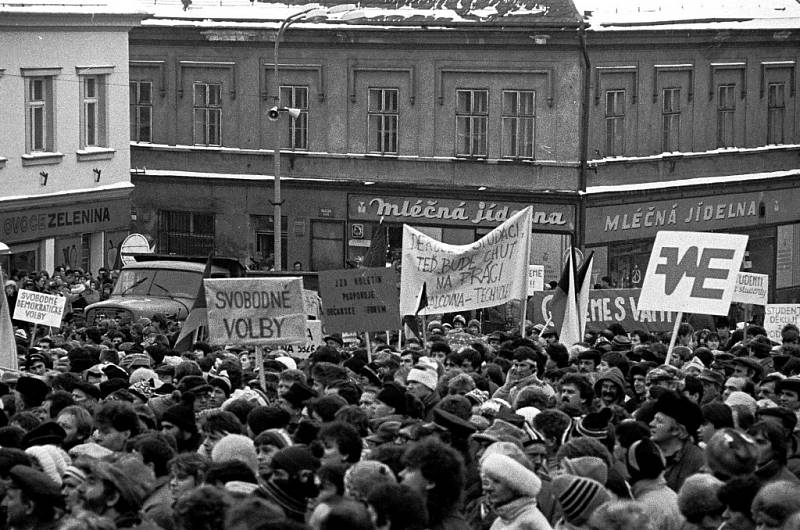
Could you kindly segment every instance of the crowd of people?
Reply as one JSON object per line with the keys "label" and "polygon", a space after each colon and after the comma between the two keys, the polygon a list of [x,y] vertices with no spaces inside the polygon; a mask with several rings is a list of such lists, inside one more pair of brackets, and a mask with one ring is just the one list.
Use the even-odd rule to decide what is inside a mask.
{"label": "crowd of people", "polygon": [[615,326],[585,336],[583,343],[561,344],[554,328],[529,324],[523,337],[518,330],[481,334],[481,323],[456,314],[428,321],[422,337],[345,344],[340,335],[332,335],[305,360],[274,349],[259,364],[254,350],[234,345],[215,348],[199,341],[188,351],[174,351],[175,325],[161,314],[134,322],[104,320],[92,328],[67,325],[44,336],[19,337],[20,372],[5,370],[0,378],[0,506],[5,514],[0,524],[13,529],[349,529],[713,530],[800,529],[800,447],[797,428],[800,403],[800,333],[794,325],[784,327],[782,344],[773,344],[759,325],[739,329],[720,318],[701,331],[681,323],[672,352],[668,352],[669,337]]}

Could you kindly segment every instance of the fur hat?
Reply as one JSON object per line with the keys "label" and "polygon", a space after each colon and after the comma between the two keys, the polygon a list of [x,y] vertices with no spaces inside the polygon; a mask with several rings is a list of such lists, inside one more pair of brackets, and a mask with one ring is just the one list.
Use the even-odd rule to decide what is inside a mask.
{"label": "fur hat", "polygon": [[15,389],[25,398],[25,400],[33,406],[40,406],[44,400],[46,395],[50,392],[50,387],[42,380],[36,377],[23,376],[18,379]]}
{"label": "fur hat", "polygon": [[690,435],[694,435],[702,424],[703,420],[702,412],[699,406],[690,400],[684,395],[674,391],[668,391],[661,394],[656,401],[653,413],[661,413],[672,418],[678,423],[684,426],[687,431]]}
{"label": "fur hat", "polygon": [[720,513],[725,509],[725,505],[718,499],[717,493],[724,483],[717,478],[707,473],[698,473],[688,477],[678,492],[678,505],[681,512],[690,523],[697,523],[706,515],[712,515],[716,513]]}
{"label": "fur hat", "polygon": [[727,479],[736,476],[749,474],[755,471],[758,458],[758,449],[753,439],[747,435],[731,428],[725,428],[717,431],[709,441],[705,449],[706,463],[711,472],[720,479]]}
{"label": "fur hat", "polygon": [[552,482],[553,491],[561,506],[564,519],[570,524],[579,526],[585,524],[597,508],[605,502],[611,499],[610,494],[603,485],[593,479],[564,474],[555,478]]}
{"label": "fur hat", "polygon": [[436,371],[430,370],[426,368],[413,367],[406,378],[407,382],[417,382],[423,385],[427,388],[432,391],[436,390],[438,382],[438,377]]}
{"label": "fur hat", "polygon": [[316,396],[316,392],[311,388],[301,382],[295,381],[290,387],[283,397],[287,402],[297,407],[301,406],[303,403]]}
{"label": "fur hat", "polygon": [[383,386],[376,396],[376,399],[388,406],[394,408],[396,412],[401,413],[405,412],[405,390],[399,385],[396,383],[390,382],[383,385]]}
{"label": "fur hat", "polygon": [[258,458],[255,446],[252,439],[240,434],[227,434],[219,440],[212,450],[211,456],[212,462],[216,463],[220,462],[239,461],[245,463],[257,476],[258,472]]}
{"label": "fur hat", "polygon": [[654,442],[649,439],[642,439],[634,442],[629,448],[626,457],[626,466],[633,482],[643,479],[653,479],[663,472],[666,466],[665,460],[659,448]]}
{"label": "fur hat", "polygon": [[162,422],[167,422],[171,423],[185,432],[193,433],[198,432],[193,405],[194,397],[193,393],[185,393],[181,398],[181,403],[171,406],[165,410],[160,420]]}
{"label": "fur hat", "polygon": [[60,446],[63,442],[67,435],[63,428],[54,421],[50,420],[43,423],[32,429],[25,434],[21,440],[22,447],[26,448],[37,445],[43,445],[50,444]]}
{"label": "fur hat", "polygon": [[541,489],[542,484],[541,480],[534,472],[510,457],[496,452],[492,452],[483,458],[481,462],[481,473],[495,480],[504,484],[511,489],[517,492],[522,496],[532,497],[536,497]]}

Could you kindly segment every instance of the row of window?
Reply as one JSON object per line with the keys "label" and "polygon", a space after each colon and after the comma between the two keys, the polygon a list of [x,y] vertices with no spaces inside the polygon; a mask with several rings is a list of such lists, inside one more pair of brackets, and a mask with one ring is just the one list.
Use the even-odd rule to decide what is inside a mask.
{"label": "row of window", "polygon": [[[55,128],[56,108],[54,94],[54,76],[25,76],[26,138],[26,152],[30,154],[57,152]],[[106,75],[83,75],[79,77],[80,121],[80,149],[96,147],[108,147],[107,122],[107,91]]]}
{"label": "row of window", "polygon": [[[501,153],[504,158],[532,159],[534,155],[536,93],[530,90],[504,90],[502,94],[501,137]],[[456,94],[455,131],[455,151],[457,156],[484,157],[488,156],[489,136],[489,89],[458,89]],[[388,155],[399,154],[399,131],[402,124],[399,111],[399,88],[369,88],[367,111],[368,152]],[[194,145],[222,146],[222,122],[223,118],[222,85],[217,83],[194,82],[193,87],[193,141]],[[287,149],[308,150],[309,110],[309,88],[305,86],[280,86],[280,97],[283,105],[301,110],[299,116],[290,122],[281,145]],[[151,142],[153,138],[153,89],[151,81],[130,81],[131,119],[131,140],[137,142]]]}
{"label": "row of window", "polygon": [[[626,92],[623,88],[605,91],[605,156],[621,156],[625,154],[626,123]],[[681,88],[664,88],[661,93],[662,137],[661,135],[662,152],[681,151],[681,119],[682,115],[681,96]],[[737,111],[736,84],[727,84],[717,86],[716,129],[716,144],[718,148],[735,147],[735,119]],[[785,82],[768,83],[767,90],[767,144],[784,144],[784,126],[786,115]]]}

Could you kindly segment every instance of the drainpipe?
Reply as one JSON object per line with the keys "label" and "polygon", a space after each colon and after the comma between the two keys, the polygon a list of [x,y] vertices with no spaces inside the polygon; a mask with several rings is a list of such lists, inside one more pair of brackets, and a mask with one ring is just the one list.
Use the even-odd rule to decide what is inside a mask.
{"label": "drainpipe", "polygon": [[586,224],[586,198],[584,193],[587,187],[588,134],[589,122],[589,111],[591,103],[591,68],[586,39],[586,25],[582,19],[579,28],[579,41],[581,50],[583,71],[582,87],[583,91],[583,103],[581,107],[580,122],[580,137],[579,141],[580,159],[579,182],[578,186],[579,198],[576,218],[577,222],[575,246],[579,248],[583,247]]}

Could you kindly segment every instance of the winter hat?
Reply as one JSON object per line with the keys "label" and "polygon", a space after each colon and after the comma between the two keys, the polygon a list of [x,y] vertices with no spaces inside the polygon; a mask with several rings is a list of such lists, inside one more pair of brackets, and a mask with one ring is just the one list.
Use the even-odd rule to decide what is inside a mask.
{"label": "winter hat", "polygon": [[140,367],[151,368],[152,360],[148,354],[144,353],[131,353],[124,356],[120,361],[120,366],[124,369],[131,371],[133,371]]}
{"label": "winter hat", "polygon": [[727,405],[732,408],[737,405],[744,406],[754,417],[757,410],[757,401],[753,397],[746,393],[741,391],[733,391],[724,402]]}
{"label": "winter hat", "polygon": [[222,390],[226,397],[230,396],[232,389],[230,378],[227,371],[224,370],[219,373],[220,374],[214,375],[209,374],[208,378],[208,382],[212,387],[219,388]]}
{"label": "winter hat", "polygon": [[245,463],[254,473],[258,474],[258,459],[256,449],[252,439],[240,434],[227,434],[216,444],[212,450],[211,456],[212,462],[217,463],[235,461],[239,461]]}
{"label": "winter hat", "polygon": [[[690,361],[682,366],[682,372],[686,375],[697,375],[707,368],[703,363],[698,357],[694,356]],[[693,370],[696,373],[692,374]]]}
{"label": "winter hat", "polygon": [[425,356],[421,356],[417,361],[416,366],[418,368],[429,369],[435,371],[433,372],[438,372],[439,366],[438,362],[434,359],[430,357]]}
{"label": "winter hat", "polygon": [[390,382],[383,385],[383,386],[376,396],[376,399],[386,405],[395,409],[399,413],[403,413],[405,410],[405,390],[397,384],[392,382]]}
{"label": "winter hat", "polygon": [[282,398],[295,407],[299,407],[308,400],[316,396],[316,392],[308,386],[300,382],[295,381],[284,395]]}
{"label": "winter hat", "polygon": [[628,450],[625,463],[633,482],[643,479],[652,479],[658,477],[664,470],[666,466],[665,460],[659,448],[654,442],[649,439],[643,439],[633,442]]}
{"label": "winter hat", "polygon": [[25,399],[31,406],[38,406],[42,404],[46,396],[51,390],[49,386],[42,380],[36,377],[22,376],[18,380],[15,388]]}
{"label": "winter hat", "polygon": [[755,472],[758,458],[758,450],[754,440],[747,435],[731,428],[725,428],[717,431],[706,445],[705,453],[707,466],[716,477],[726,480],[735,476],[744,475]]}
{"label": "winter hat", "polygon": [[64,471],[62,475],[62,484],[63,480],[69,477],[74,478],[77,482],[81,483],[85,481],[87,477],[85,471],[73,465],[69,465]]}
{"label": "winter hat", "polygon": [[45,474],[58,485],[61,486],[62,482],[61,478],[64,472],[71,463],[71,459],[54,445],[38,445],[27,448],[25,452],[36,460]]}
{"label": "winter hat", "polygon": [[695,434],[703,422],[702,412],[699,406],[684,395],[674,391],[666,391],[661,394],[656,401],[655,406],[653,410],[654,414],[659,412],[674,419],[679,424],[684,426],[687,432],[691,435]]}
{"label": "winter hat", "polygon": [[41,505],[48,505],[58,507],[63,509],[64,502],[60,486],[61,482],[55,483],[51,479],[47,474],[26,465],[14,465],[8,473],[12,485],[18,488],[24,492],[26,497]]}
{"label": "winter hat", "polygon": [[783,480],[779,480],[764,485],[756,495],[752,504],[752,514],[762,520],[765,525],[772,528],[781,527],[786,520],[794,513],[800,510],[800,498],[797,485],[793,482]]}
{"label": "winter hat", "polygon": [[597,508],[605,502],[612,498],[604,486],[593,479],[565,474],[557,477],[552,481],[552,489],[561,506],[564,519],[571,525],[581,525],[585,524]]}
{"label": "winter hat", "polygon": [[532,471],[514,459],[498,452],[493,452],[483,458],[481,462],[481,473],[486,475],[494,480],[502,483],[522,496],[532,497],[536,497],[541,489],[542,483],[540,478]]}
{"label": "winter hat", "polygon": [[128,380],[129,384],[133,385],[142,381],[151,382],[154,388],[161,386],[161,381],[155,371],[149,368],[141,367],[134,369]]}
{"label": "winter hat", "polygon": [[91,462],[91,474],[114,485],[115,488],[126,505],[136,508],[141,506],[144,501],[151,492],[155,482],[155,477],[152,470],[138,458],[129,454],[125,454],[112,461],[99,461]]}
{"label": "winter hat", "polygon": [[37,445],[43,445],[50,444],[58,446],[61,445],[66,437],[66,433],[63,428],[54,421],[47,421],[28,431],[23,437],[21,443],[22,448],[26,448]]}
{"label": "winter hat", "polygon": [[533,425],[533,420],[541,411],[537,408],[532,406],[519,408],[514,412],[523,417],[528,425],[531,426]]}
{"label": "winter hat", "polygon": [[463,395],[470,401],[473,406],[478,406],[482,404],[488,400],[490,396],[489,392],[475,388]]}
{"label": "winter hat", "polygon": [[590,413],[578,419],[574,423],[573,436],[580,436],[602,440],[606,439],[609,435],[609,427],[613,414],[610,408],[604,407],[598,411]]}
{"label": "winter hat", "polygon": [[561,463],[566,473],[572,475],[590,478],[605,486],[608,476],[608,466],[600,457],[586,456],[585,457],[569,458],[564,458]]}
{"label": "winter hat", "polygon": [[706,515],[712,515],[716,513],[720,513],[725,509],[725,505],[718,499],[717,493],[724,483],[712,475],[705,473],[698,473],[688,477],[678,492],[678,505],[681,512],[690,523],[697,523]]}
{"label": "winter hat", "polygon": [[274,359],[283,365],[288,369],[297,369],[297,365],[294,359],[290,357],[286,356],[281,356]]}
{"label": "winter hat", "polygon": [[97,460],[100,460],[113,454],[114,452],[94,442],[87,442],[89,443],[79,444],[73,447],[69,451],[69,456],[74,459],[84,456]]}
{"label": "winter hat", "polygon": [[247,424],[255,436],[268,429],[277,429],[286,427],[289,423],[291,419],[290,415],[285,409],[278,407],[268,407],[260,406],[252,409],[247,416]]}
{"label": "winter hat", "polygon": [[359,501],[366,500],[368,494],[371,490],[379,485],[386,483],[397,483],[397,479],[391,469],[385,464],[381,462],[373,460],[366,460],[357,462],[348,468],[344,475],[344,489],[345,495]]}
{"label": "winter hat", "polygon": [[171,423],[185,432],[194,433],[198,432],[193,405],[194,399],[194,395],[190,393],[185,393],[181,398],[181,403],[171,406],[165,410],[160,420],[163,424],[164,421]]}
{"label": "winter hat", "polygon": [[473,440],[484,443],[492,443],[500,441],[506,441],[521,445],[526,435],[525,431],[501,419],[496,419],[489,428],[482,432],[473,434],[470,438]]}
{"label": "winter hat", "polygon": [[416,367],[412,368],[407,377],[407,382],[417,382],[423,385],[431,391],[435,391],[438,383],[438,377],[436,372],[425,368]]}
{"label": "winter hat", "polygon": [[260,445],[266,444],[271,445],[279,449],[281,449],[292,446],[293,442],[288,433],[283,428],[271,428],[263,431],[255,437],[254,442]]}
{"label": "winter hat", "polygon": [[290,475],[298,473],[303,470],[309,470],[316,471],[320,466],[320,462],[318,458],[314,456],[309,447],[304,445],[294,445],[280,450],[273,455],[272,466],[275,469],[281,469],[287,471]]}

